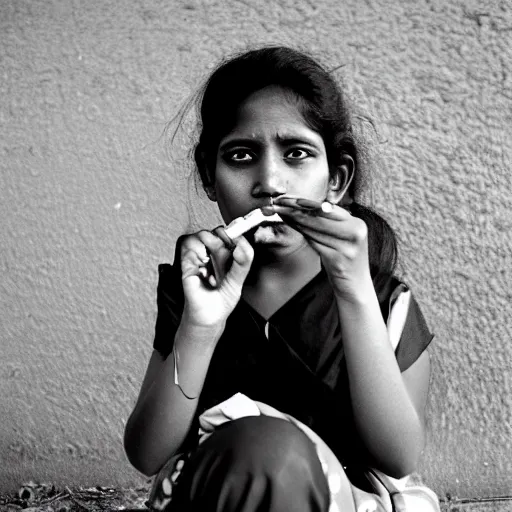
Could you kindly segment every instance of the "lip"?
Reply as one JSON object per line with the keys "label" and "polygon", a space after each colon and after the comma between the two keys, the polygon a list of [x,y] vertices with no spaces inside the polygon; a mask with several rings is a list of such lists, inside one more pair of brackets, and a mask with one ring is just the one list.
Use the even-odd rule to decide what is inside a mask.
{"label": "lip", "polygon": [[248,232],[249,237],[249,241],[259,246],[265,246],[269,247],[278,245],[279,247],[282,243],[283,238],[286,234],[286,224],[283,222],[265,222],[255,227]]}

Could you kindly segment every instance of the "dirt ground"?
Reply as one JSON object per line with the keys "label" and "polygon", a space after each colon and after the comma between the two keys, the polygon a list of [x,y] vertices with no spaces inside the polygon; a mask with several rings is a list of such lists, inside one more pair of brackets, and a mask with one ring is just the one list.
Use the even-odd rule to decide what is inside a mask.
{"label": "dirt ground", "polygon": [[0,494],[0,512],[11,512],[23,510],[25,512],[76,512],[123,511],[127,512],[134,511],[149,511],[145,504],[148,497],[150,485],[134,489],[118,489],[106,487],[95,487],[71,489],[67,487],[62,489],[50,484],[38,484],[30,482],[22,486],[17,493],[6,495]]}
{"label": "dirt ground", "polygon": [[[145,504],[149,493],[150,483],[135,489],[123,489],[104,487],[95,487],[71,489],[67,487],[60,489],[50,484],[38,484],[31,482],[22,486],[17,493],[9,494],[0,494],[0,512],[12,512],[22,510],[26,512],[91,512],[122,511],[126,512],[149,511]],[[492,499],[451,499],[447,497],[441,501],[441,512],[512,512],[512,496]]]}

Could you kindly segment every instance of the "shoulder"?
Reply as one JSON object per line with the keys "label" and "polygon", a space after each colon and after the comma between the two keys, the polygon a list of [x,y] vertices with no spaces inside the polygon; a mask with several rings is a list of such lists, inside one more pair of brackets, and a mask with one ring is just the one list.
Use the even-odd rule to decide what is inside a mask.
{"label": "shoulder", "polygon": [[431,332],[418,302],[409,286],[394,276],[390,283],[388,293],[384,302],[385,308],[383,315],[386,322],[389,337],[395,351],[398,363],[402,371],[411,366],[429,346],[434,336]]}
{"label": "shoulder", "polygon": [[178,265],[167,263],[162,263],[158,265],[158,286],[157,291],[159,300],[165,297],[173,296],[177,299],[183,296],[183,291],[181,277],[181,271]]}
{"label": "shoulder", "polygon": [[172,340],[180,322],[184,305],[184,297],[181,279],[181,273],[179,269],[168,263],[158,265],[157,309],[157,315],[155,329],[155,336],[153,346],[161,355],[165,359],[172,348],[172,343],[168,340]]}
{"label": "shoulder", "polygon": [[158,284],[159,290],[170,286],[182,290],[181,275],[181,259],[180,255],[181,249],[181,244],[186,235],[182,235],[176,240],[174,255],[174,259],[172,264],[167,262],[158,264]]}
{"label": "shoulder", "polygon": [[175,278],[179,271],[179,269],[176,265],[169,263],[160,263],[158,266],[158,271],[159,279],[168,279]]}

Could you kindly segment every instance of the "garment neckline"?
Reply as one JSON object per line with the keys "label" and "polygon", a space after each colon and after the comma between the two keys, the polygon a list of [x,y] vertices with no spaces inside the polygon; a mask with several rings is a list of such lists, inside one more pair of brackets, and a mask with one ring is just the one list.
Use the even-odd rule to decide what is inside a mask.
{"label": "garment neckline", "polygon": [[321,269],[282,305],[268,318],[266,318],[262,315],[250,304],[241,296],[240,301],[252,316],[256,318],[265,324],[268,323],[274,323],[275,319],[281,315],[286,309],[296,302],[315,285],[319,279],[325,276],[325,271],[322,265]]}

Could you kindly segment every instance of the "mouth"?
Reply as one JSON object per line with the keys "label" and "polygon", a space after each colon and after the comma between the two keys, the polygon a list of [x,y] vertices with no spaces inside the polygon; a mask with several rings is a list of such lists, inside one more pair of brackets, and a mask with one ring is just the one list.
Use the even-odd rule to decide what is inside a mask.
{"label": "mouth", "polygon": [[225,228],[226,235],[233,239],[259,226],[264,223],[271,225],[275,225],[276,221],[282,223],[282,220],[280,216],[276,214],[270,215],[264,215],[260,207],[243,216],[235,219]]}
{"label": "mouth", "polygon": [[264,222],[250,230],[248,240],[258,245],[267,245],[279,244],[282,236],[285,236],[286,232],[286,225],[283,221],[272,222],[264,221]]}

